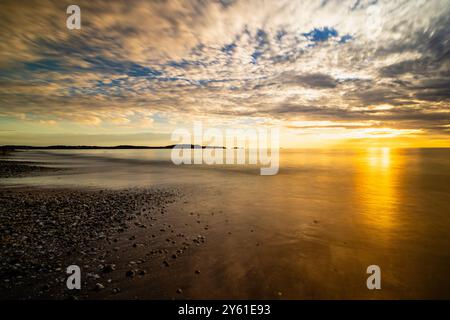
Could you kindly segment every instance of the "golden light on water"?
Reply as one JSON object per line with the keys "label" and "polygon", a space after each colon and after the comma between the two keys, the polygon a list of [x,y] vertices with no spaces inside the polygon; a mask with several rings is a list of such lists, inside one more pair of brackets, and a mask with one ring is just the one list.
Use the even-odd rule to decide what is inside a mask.
{"label": "golden light on water", "polygon": [[391,149],[386,147],[382,148],[369,148],[368,151],[368,155],[367,159],[369,166],[373,167],[374,168],[381,168],[385,170],[389,169],[391,154]]}
{"label": "golden light on water", "polygon": [[401,172],[403,166],[401,158],[397,153],[398,151],[387,148],[368,148],[357,160],[356,188],[357,188],[359,211],[360,211],[365,223],[369,225],[369,230],[375,231],[378,238],[389,234],[389,230],[396,226],[396,216],[398,212],[399,194],[398,182]]}

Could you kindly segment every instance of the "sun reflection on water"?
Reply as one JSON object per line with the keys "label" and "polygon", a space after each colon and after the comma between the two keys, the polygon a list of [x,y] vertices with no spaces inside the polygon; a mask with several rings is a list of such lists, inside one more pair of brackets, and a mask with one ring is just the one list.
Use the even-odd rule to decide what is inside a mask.
{"label": "sun reflection on water", "polygon": [[377,235],[384,235],[388,237],[389,234],[396,225],[396,215],[398,214],[399,194],[399,178],[402,166],[401,161],[401,157],[394,151],[389,148],[370,148],[357,159],[356,190],[358,207],[364,218],[363,220],[370,230],[377,231]]}

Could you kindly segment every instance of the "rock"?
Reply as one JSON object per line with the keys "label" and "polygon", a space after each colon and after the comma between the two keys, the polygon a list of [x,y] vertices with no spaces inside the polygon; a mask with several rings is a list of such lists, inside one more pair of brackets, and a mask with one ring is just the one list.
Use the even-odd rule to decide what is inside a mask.
{"label": "rock", "polygon": [[200,274],[200,271],[199,270],[195,270],[195,274],[198,274],[196,275]]}
{"label": "rock", "polygon": [[126,276],[131,278],[132,277],[136,276],[135,275],[135,272],[133,270],[129,270],[126,272]]}
{"label": "rock", "polygon": [[96,279],[100,278],[100,276],[94,273],[87,273],[86,277],[87,276],[89,278]]}
{"label": "rock", "polygon": [[100,291],[100,290],[104,289],[104,285],[103,285],[100,283],[96,283],[95,285],[95,289],[96,291]]}
{"label": "rock", "polygon": [[139,270],[138,273],[140,276],[144,276],[147,272],[144,270]]}
{"label": "rock", "polygon": [[113,288],[112,291],[113,294],[116,294],[120,292],[121,291],[120,288]]}
{"label": "rock", "polygon": [[115,270],[116,269],[116,265],[114,264],[108,264],[104,266],[102,270],[103,273],[109,273]]}
{"label": "rock", "polygon": [[179,287],[176,291],[176,293],[181,294],[183,293],[182,289],[180,288]]}

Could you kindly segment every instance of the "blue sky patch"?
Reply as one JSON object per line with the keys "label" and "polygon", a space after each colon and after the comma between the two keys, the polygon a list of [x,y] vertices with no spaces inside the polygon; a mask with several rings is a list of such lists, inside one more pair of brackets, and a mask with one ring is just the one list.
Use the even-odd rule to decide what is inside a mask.
{"label": "blue sky patch", "polygon": [[258,58],[262,56],[263,53],[261,51],[257,50],[251,55],[252,59],[252,63],[255,64],[257,63]]}
{"label": "blue sky patch", "polygon": [[338,38],[338,43],[343,44],[354,39],[350,34],[348,34],[344,35],[339,38],[339,32],[335,29],[332,27],[325,27],[321,28],[315,28],[309,32],[307,33],[303,33],[302,35],[315,44],[311,44],[307,47],[314,47],[317,43],[321,42],[325,42],[332,38]]}
{"label": "blue sky patch", "polygon": [[343,36],[342,36],[339,41],[339,43],[343,44],[354,39],[351,35],[347,34]]}
{"label": "blue sky patch", "polygon": [[315,28],[311,31],[307,33],[303,33],[302,35],[306,37],[309,40],[315,42],[323,42],[328,40],[329,38],[338,36],[338,33],[334,28],[330,27],[326,27],[322,28]]}
{"label": "blue sky patch", "polygon": [[231,44],[226,45],[220,50],[223,52],[227,54],[232,54],[234,51],[236,47],[236,44],[235,43],[231,43]]}

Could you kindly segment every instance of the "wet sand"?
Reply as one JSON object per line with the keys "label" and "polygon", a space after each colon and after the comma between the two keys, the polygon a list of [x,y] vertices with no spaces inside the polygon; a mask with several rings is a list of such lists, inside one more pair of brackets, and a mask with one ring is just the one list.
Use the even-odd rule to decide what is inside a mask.
{"label": "wet sand", "polygon": [[63,168],[58,168],[46,166],[44,164],[37,162],[14,161],[10,161],[0,160],[0,178],[24,177],[28,176],[47,175],[52,173],[56,173],[60,172],[64,170]]}
{"label": "wet sand", "polygon": [[[2,263],[0,267],[0,297],[5,298],[66,298],[69,294],[65,289],[66,267],[72,264],[79,265],[82,270],[83,288],[80,292],[70,294],[82,298],[91,297],[90,289],[104,288],[110,292],[115,284],[120,289],[120,279],[125,277],[125,264],[138,276],[144,273],[144,262],[149,259],[169,260],[168,255],[175,254],[175,246],[169,251],[159,245],[162,236],[167,234],[175,239],[175,230],[163,222],[167,206],[179,197],[177,190],[82,190],[73,190],[37,188],[16,188],[7,190],[0,190],[0,226]],[[134,261],[123,261],[122,252],[132,251]],[[138,237],[139,229],[144,229],[148,232],[146,237]]]}
{"label": "wet sand", "polygon": [[[200,247],[206,244],[208,227],[207,220],[192,212],[181,217],[178,208],[187,201],[177,188],[140,188],[112,190],[95,188],[82,188],[15,187],[11,188],[0,188],[0,255],[2,259],[0,267],[0,298],[5,299],[134,299],[184,298],[183,285],[178,279],[181,271],[199,277],[202,273],[200,264],[197,269],[189,267],[189,261]],[[12,176],[43,174],[41,163],[33,163],[26,169],[21,168],[27,164],[3,161],[2,164]],[[70,265],[79,265],[82,273],[82,290],[68,290],[66,286],[66,268]],[[50,167],[45,172],[52,172]],[[146,285],[152,283],[151,288]]]}
{"label": "wet sand", "polygon": [[[211,266],[211,258],[225,258],[207,248],[210,227],[221,225],[222,236],[230,238],[233,234],[229,221],[221,210],[215,212],[206,205],[197,211],[195,202],[176,188],[143,188],[121,189],[86,188],[18,187],[4,188],[0,189],[0,255],[2,259],[0,267],[0,298],[5,299],[181,299],[212,297],[231,294],[217,286],[212,279],[221,279]],[[22,163],[3,161],[4,170],[10,172],[9,177],[53,173],[52,168],[48,168],[39,163]],[[82,290],[68,290],[66,286],[66,268],[70,265],[79,265],[82,273]],[[247,233],[253,233],[254,229],[248,229]],[[206,254],[209,260],[203,260]]]}

